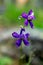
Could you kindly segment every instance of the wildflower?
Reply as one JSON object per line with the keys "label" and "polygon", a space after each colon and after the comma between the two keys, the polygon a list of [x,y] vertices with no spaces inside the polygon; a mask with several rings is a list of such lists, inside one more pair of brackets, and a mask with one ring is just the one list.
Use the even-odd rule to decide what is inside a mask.
{"label": "wildflower", "polygon": [[16,44],[16,45],[18,48],[21,44],[22,42],[22,40],[27,47],[29,45],[28,36],[29,38],[29,33],[23,34],[23,30],[25,33],[25,29],[23,28],[21,28],[20,34],[19,34],[15,32],[12,33],[12,36],[17,39]]}
{"label": "wildflower", "polygon": [[22,13],[21,17],[22,15],[22,18],[25,18],[25,23],[24,21],[25,26],[28,26],[28,22],[30,25],[32,29],[33,27],[33,25],[32,20],[35,19],[34,13],[31,9],[28,14],[24,13],[26,12]]}

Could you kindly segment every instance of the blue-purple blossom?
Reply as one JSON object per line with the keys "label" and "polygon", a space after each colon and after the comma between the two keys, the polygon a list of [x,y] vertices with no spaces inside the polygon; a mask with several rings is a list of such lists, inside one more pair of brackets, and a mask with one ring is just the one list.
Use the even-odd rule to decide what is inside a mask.
{"label": "blue-purple blossom", "polygon": [[23,15],[20,16],[23,16],[21,17],[25,19],[24,25],[25,23],[25,27],[26,25],[27,27],[29,22],[31,28],[33,28],[33,25],[32,20],[35,19],[34,13],[31,9],[27,15],[25,12],[21,14]]}
{"label": "blue-purple blossom", "polygon": [[29,44],[28,37],[29,39],[29,33],[24,34],[23,31],[25,32],[25,29],[23,28],[21,28],[20,34],[19,34],[15,32],[12,33],[12,36],[17,39],[16,41],[16,45],[18,48],[21,44],[22,42],[22,40],[27,47]]}

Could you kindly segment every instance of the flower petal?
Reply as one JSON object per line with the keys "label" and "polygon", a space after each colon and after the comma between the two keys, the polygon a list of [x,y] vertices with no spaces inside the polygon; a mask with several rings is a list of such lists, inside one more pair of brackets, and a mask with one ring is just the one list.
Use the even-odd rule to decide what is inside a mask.
{"label": "flower petal", "polygon": [[24,23],[26,27],[27,25],[28,27],[28,20],[26,19]]}
{"label": "flower petal", "polygon": [[31,9],[28,14],[28,18],[32,19],[31,20],[35,19],[34,13]]}
{"label": "flower petal", "polygon": [[29,20],[30,27],[33,28],[33,23],[30,21]]}
{"label": "flower petal", "polygon": [[23,28],[21,28],[20,35],[24,32],[22,31],[25,31],[25,29]]}
{"label": "flower petal", "polygon": [[18,48],[21,44],[22,40],[20,39],[19,38],[16,42],[16,45]]}
{"label": "flower petal", "polygon": [[35,19],[35,16],[31,15],[33,16],[30,16],[31,20]]}
{"label": "flower petal", "polygon": [[29,15],[31,15],[33,12],[31,9],[28,14]]}
{"label": "flower petal", "polygon": [[30,34],[28,33],[25,34],[25,35],[27,39],[29,38]]}
{"label": "flower petal", "polygon": [[32,20],[35,19],[35,16],[31,15],[33,16],[29,15],[28,18],[28,20]]}
{"label": "flower petal", "polygon": [[26,19],[27,19],[28,15],[24,12],[24,14],[23,12],[21,16]]}
{"label": "flower petal", "polygon": [[18,38],[19,38],[19,34],[15,32],[13,32],[12,35],[13,37]]}
{"label": "flower petal", "polygon": [[27,38],[23,39],[24,44],[27,46],[30,44],[28,40],[26,39]]}

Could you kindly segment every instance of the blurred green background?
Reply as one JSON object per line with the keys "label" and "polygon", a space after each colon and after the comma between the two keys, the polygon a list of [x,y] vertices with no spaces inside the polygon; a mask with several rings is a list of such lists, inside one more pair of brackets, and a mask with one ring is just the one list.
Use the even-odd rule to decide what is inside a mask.
{"label": "blurred green background", "polygon": [[[3,4],[4,8],[2,7],[4,10],[5,8],[4,12],[1,12],[4,14],[0,15],[0,27],[2,24],[2,28],[3,26],[7,28],[8,27],[16,26],[19,25],[23,25],[24,23],[24,19],[20,19],[19,21],[19,16],[24,12],[28,13],[31,8],[34,12],[36,19],[33,21],[35,29],[36,28],[43,28],[43,0],[28,0],[24,3],[21,1],[18,6],[18,4],[16,4],[20,1],[19,0],[15,1],[17,0],[0,0],[1,3],[0,4],[1,7]],[[24,4],[21,5],[20,3],[22,2]],[[1,11],[1,10],[0,9],[0,11]],[[15,24],[16,24],[16,25],[15,26]]]}
{"label": "blurred green background", "polygon": [[[15,65],[16,64],[16,65],[23,65],[23,63],[25,63],[24,65],[26,64],[25,61],[26,61],[26,59],[25,57],[19,49],[15,48],[15,45],[12,44],[15,42],[15,40],[11,38],[11,34],[10,33],[11,33],[11,30],[13,32],[13,30],[15,31],[16,28],[18,28],[18,26],[20,26],[20,25],[24,25],[24,19],[23,18],[20,18],[21,15],[24,12],[28,13],[31,8],[34,11],[34,14],[36,18],[35,20],[33,20],[33,24],[34,24],[34,30],[35,28],[37,29],[35,32],[31,30],[31,32],[33,36],[32,36],[32,39],[34,39],[35,42],[33,42],[33,46],[35,44],[35,42],[38,44],[38,42],[40,42],[41,43],[40,41],[37,42],[36,40],[36,38],[38,39],[39,38],[43,40],[43,32],[40,32],[41,31],[41,28],[43,30],[43,0],[0,0],[0,34],[1,36],[0,36],[0,41],[2,41],[0,42],[0,65]],[[22,57],[22,59],[18,60],[18,55],[20,59],[21,55],[23,55]],[[37,30],[40,30],[37,35]],[[33,38],[34,36],[36,37],[35,39]],[[28,27],[31,27],[28,25]],[[12,30],[12,28],[15,28]],[[36,47],[39,45],[36,45]],[[12,49],[13,49],[13,52],[12,52]],[[30,49],[27,49],[26,51]],[[38,55],[41,54],[39,53]],[[20,62],[21,64],[18,63]],[[6,29],[5,31],[4,29]],[[42,42],[43,45],[43,42]],[[43,57],[43,54],[42,54]],[[35,62],[38,63],[35,61]],[[7,28],[9,28],[7,29]],[[3,33],[1,34],[1,33]],[[40,35],[38,36],[38,35]],[[11,49],[9,50],[9,49]],[[25,51],[25,49],[24,50]],[[24,60],[24,62],[23,61]],[[14,63],[12,64],[12,63]],[[40,65],[40,63],[39,64]],[[38,65],[36,64],[36,65]],[[9,30],[8,30],[9,29]],[[29,29],[30,30],[30,29]],[[3,32],[2,32],[3,31]],[[36,33],[36,34],[35,33]],[[9,38],[10,38],[10,39]],[[2,39],[2,40],[1,40]],[[41,46],[41,45],[40,45]],[[29,47],[28,47],[29,48]],[[43,49],[42,49],[43,50]],[[27,52],[26,52],[27,53]],[[31,53],[30,53],[31,54]],[[21,54],[21,55],[20,54]],[[40,62],[40,61],[39,62]],[[43,61],[42,61],[43,62]],[[23,63],[22,62],[23,62]],[[28,64],[27,64],[28,65]],[[34,65],[34,64],[33,64]],[[43,64],[42,65],[43,65]]]}

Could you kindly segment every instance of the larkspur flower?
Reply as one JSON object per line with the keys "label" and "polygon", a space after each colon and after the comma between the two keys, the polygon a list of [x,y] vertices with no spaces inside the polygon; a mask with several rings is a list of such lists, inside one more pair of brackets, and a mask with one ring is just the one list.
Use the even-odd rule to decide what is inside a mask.
{"label": "larkspur flower", "polygon": [[12,36],[15,38],[17,38],[16,42],[16,46],[19,47],[21,44],[22,42],[22,40],[27,47],[29,44],[28,37],[29,39],[29,33],[23,34],[23,30],[25,33],[25,29],[23,28],[21,28],[20,34],[19,34],[15,32],[12,33]]}
{"label": "larkspur flower", "polygon": [[23,15],[20,16],[23,16],[21,17],[25,19],[24,25],[25,23],[25,26],[28,26],[28,22],[30,25],[32,29],[33,27],[33,25],[32,20],[35,19],[34,13],[31,9],[27,15],[25,12],[21,14]]}

